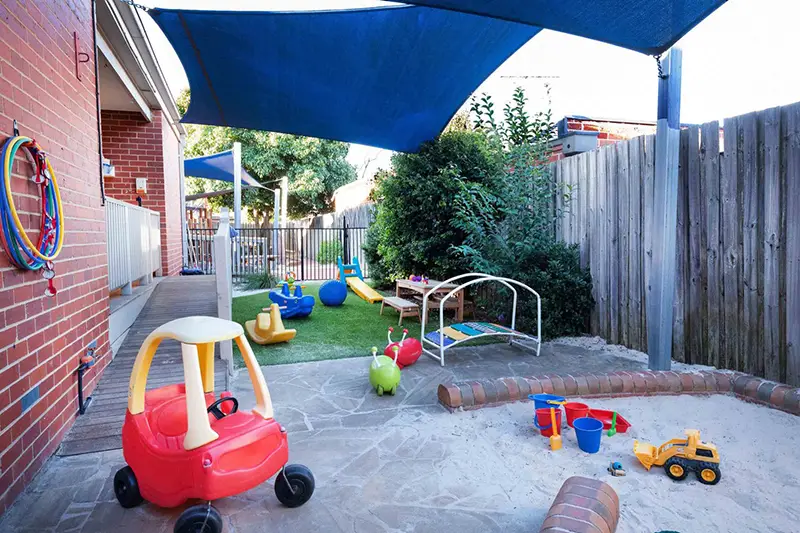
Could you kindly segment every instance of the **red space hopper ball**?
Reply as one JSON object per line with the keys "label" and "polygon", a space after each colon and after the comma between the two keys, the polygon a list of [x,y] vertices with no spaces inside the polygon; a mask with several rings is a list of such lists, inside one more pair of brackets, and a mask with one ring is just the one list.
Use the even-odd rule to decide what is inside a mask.
{"label": "red space hopper ball", "polygon": [[422,354],[422,346],[419,340],[412,338],[407,338],[408,330],[404,328],[402,340],[398,342],[392,342],[391,336],[394,330],[393,327],[389,327],[387,337],[389,343],[384,351],[384,355],[394,358],[393,347],[396,346],[400,349],[396,361],[400,369],[410,365],[416,362]]}

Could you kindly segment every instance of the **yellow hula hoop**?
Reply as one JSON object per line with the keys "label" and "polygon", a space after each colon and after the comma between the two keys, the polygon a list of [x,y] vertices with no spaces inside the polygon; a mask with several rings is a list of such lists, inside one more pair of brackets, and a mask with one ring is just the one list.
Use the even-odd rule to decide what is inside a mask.
{"label": "yellow hula hoop", "polygon": [[[9,172],[5,177],[4,184],[11,214],[18,232],[33,255],[44,261],[52,261],[58,256],[62,248],[64,232],[62,203],[60,195],[60,191],[54,170],[48,158],[46,157],[47,168],[54,190],[57,206],[58,224],[60,228],[58,241],[55,251],[50,255],[45,255],[40,252],[27,236],[17,212],[13,199],[11,188],[11,173]],[[10,159],[12,154],[12,150],[8,150],[5,157],[3,171],[10,168]],[[31,138],[20,136],[14,139],[22,139],[24,143],[35,143]],[[17,141],[12,140],[12,143]]]}

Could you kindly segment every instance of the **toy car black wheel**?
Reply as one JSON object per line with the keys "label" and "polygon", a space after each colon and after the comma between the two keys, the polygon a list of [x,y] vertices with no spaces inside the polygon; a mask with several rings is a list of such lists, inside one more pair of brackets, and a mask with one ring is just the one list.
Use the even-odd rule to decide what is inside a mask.
{"label": "toy car black wheel", "polygon": [[121,506],[125,508],[131,508],[140,505],[143,501],[134,472],[128,465],[116,472],[114,479],[114,492]]}
{"label": "toy car black wheel", "polygon": [[667,475],[673,480],[680,481],[686,478],[690,469],[686,461],[679,458],[673,457],[666,462],[664,466]]}
{"label": "toy car black wheel", "polygon": [[721,480],[721,473],[717,464],[711,463],[703,462],[698,464],[695,472],[698,480],[702,483],[708,485],[715,485]]}
{"label": "toy car black wheel", "polygon": [[315,485],[315,480],[310,470],[306,467],[302,465],[288,465],[277,476],[275,482],[275,490],[276,496],[281,503],[286,506],[292,508],[299,507],[308,501],[311,497],[314,491]]}
{"label": "toy car black wheel", "polygon": [[192,506],[186,509],[179,517],[174,526],[174,533],[222,533],[223,527],[222,519],[220,513],[209,503]]}

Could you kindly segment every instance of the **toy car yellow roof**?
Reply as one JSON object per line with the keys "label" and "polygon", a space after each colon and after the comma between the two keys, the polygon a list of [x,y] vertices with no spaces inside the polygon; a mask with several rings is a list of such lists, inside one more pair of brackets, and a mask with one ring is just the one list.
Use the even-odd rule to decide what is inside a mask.
{"label": "toy car yellow roof", "polygon": [[240,350],[252,382],[256,399],[256,407],[252,410],[266,419],[273,418],[273,408],[266,382],[240,324],[219,318],[200,316],[194,316],[173,320],[154,330],[144,341],[136,357],[129,381],[128,410],[131,415],[138,415],[144,412],[146,383],[153,357],[162,339],[173,339],[181,343],[187,411],[187,431],[184,440],[184,449],[191,450],[217,439],[219,435],[211,429],[207,412],[204,393],[214,393],[214,347],[217,342],[234,340]]}
{"label": "toy car yellow roof", "polygon": [[202,316],[193,316],[173,320],[158,327],[151,335],[155,338],[170,338],[186,344],[202,344],[234,339],[245,332],[240,324],[219,318]]}

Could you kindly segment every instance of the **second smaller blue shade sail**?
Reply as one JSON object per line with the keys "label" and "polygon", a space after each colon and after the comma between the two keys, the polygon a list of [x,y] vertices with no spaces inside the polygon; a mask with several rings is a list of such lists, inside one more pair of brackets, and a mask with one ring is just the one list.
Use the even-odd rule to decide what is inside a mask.
{"label": "second smaller blue shade sail", "polygon": [[436,137],[470,94],[508,57],[541,30],[532,26],[450,11],[415,7],[312,12],[227,12],[154,9],[149,12],[174,47],[186,71],[191,87],[191,104],[182,122],[266,130],[337,140],[407,152],[417,151],[421,143]]}
{"label": "second smaller blue shade sail", "polygon": [[[184,160],[184,175],[191,177],[202,178],[218,180],[233,183],[234,181],[234,165],[233,154],[231,150],[223,152]],[[241,172],[242,186],[259,187],[264,188],[257,180],[253,178],[242,167]]]}

